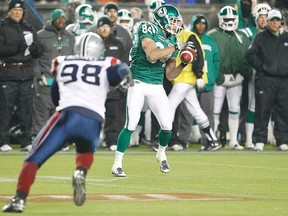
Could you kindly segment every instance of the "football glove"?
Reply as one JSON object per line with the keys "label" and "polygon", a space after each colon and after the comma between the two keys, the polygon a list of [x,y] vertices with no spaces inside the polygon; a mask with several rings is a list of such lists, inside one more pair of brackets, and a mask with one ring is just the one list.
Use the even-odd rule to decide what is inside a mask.
{"label": "football glove", "polygon": [[196,85],[199,93],[207,91],[206,90],[206,88],[204,80],[202,78],[198,78],[196,81]]}
{"label": "football glove", "polygon": [[235,78],[233,74],[224,74],[224,83],[222,85],[226,87],[231,87],[241,84],[244,79],[244,78],[239,72],[236,76]]}

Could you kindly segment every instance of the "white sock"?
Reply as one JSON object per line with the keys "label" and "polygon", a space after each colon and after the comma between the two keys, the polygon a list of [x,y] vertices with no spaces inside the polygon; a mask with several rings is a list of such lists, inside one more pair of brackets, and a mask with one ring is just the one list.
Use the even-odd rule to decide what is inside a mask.
{"label": "white sock", "polygon": [[161,162],[163,160],[167,160],[166,153],[165,155],[165,151],[167,147],[167,146],[164,147],[159,144],[157,155],[159,156]]}
{"label": "white sock", "polygon": [[218,114],[214,114],[214,130],[213,128],[214,132],[215,133],[216,133],[218,129],[218,126],[220,122],[219,117],[220,119],[220,115]]}
{"label": "white sock", "polygon": [[253,140],[252,142],[252,136],[254,128],[254,124],[252,123],[245,123],[246,140],[246,145],[248,145],[252,144]]}
{"label": "white sock", "polygon": [[137,125],[137,126],[134,132],[138,133],[139,135],[141,132],[143,127],[141,125]]}
{"label": "white sock", "polygon": [[237,114],[229,114],[228,121],[229,128],[230,142],[232,144],[236,144],[238,143],[237,138],[239,123],[239,115]]}
{"label": "white sock", "polygon": [[122,168],[122,162],[124,154],[124,153],[117,151],[115,153],[115,157],[113,166],[120,167]]}

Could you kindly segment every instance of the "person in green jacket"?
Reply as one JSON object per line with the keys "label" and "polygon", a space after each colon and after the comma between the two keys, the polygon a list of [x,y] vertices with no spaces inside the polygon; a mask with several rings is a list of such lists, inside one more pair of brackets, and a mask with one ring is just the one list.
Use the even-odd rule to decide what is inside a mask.
{"label": "person in green jacket", "polygon": [[248,27],[256,26],[255,19],[253,15],[253,9],[255,5],[254,4],[255,1],[251,0],[237,0],[237,2],[234,7],[237,12],[239,18],[238,29],[242,29]]}
{"label": "person in green jacket", "polygon": [[[204,92],[198,93],[198,97],[200,105],[207,116],[210,122],[211,128],[214,128],[214,120],[213,116],[214,104],[214,86],[218,77],[219,67],[219,62],[218,49],[217,45],[216,40],[206,34],[208,27],[208,21],[206,17],[202,14],[192,16],[191,21],[190,30],[198,35],[202,42],[203,49],[205,54],[204,62],[204,66],[206,67],[208,82],[206,85],[206,91]],[[201,130],[201,145],[205,147],[207,140],[205,134]]]}
{"label": "person in green jacket", "polygon": [[237,137],[239,122],[240,101],[242,93],[242,82],[245,76],[250,78],[251,74],[251,69],[245,58],[245,54],[248,49],[250,42],[249,38],[242,31],[238,30],[238,17],[237,12],[232,6],[225,6],[218,12],[219,23],[219,27],[216,27],[208,32],[207,34],[216,40],[219,52],[220,65],[219,68],[219,73],[214,92],[214,118],[215,132],[219,124],[219,117],[224,100],[225,97],[227,97],[229,111],[228,122],[230,139],[229,144],[229,148],[237,150],[243,150],[243,148],[238,142]]}

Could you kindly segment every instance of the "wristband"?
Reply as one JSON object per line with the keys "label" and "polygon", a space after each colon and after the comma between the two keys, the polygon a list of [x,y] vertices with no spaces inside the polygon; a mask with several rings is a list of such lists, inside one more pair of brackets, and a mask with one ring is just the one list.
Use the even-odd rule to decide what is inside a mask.
{"label": "wristband", "polygon": [[174,46],[175,48],[175,52],[176,50],[179,51],[178,43],[177,42]]}

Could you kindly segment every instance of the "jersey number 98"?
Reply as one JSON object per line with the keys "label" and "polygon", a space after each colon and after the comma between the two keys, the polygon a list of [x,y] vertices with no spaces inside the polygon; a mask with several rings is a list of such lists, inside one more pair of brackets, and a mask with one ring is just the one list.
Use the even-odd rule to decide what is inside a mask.
{"label": "jersey number 98", "polygon": [[61,71],[61,76],[65,79],[64,84],[66,84],[77,81],[77,73],[81,73],[82,75],[81,77],[82,81],[89,84],[98,85],[100,84],[99,74],[101,71],[101,67],[97,65],[93,65],[87,64],[82,67],[79,68],[79,66],[75,64],[64,65],[62,72]]}

